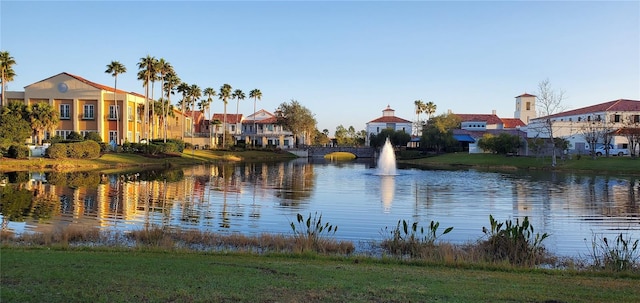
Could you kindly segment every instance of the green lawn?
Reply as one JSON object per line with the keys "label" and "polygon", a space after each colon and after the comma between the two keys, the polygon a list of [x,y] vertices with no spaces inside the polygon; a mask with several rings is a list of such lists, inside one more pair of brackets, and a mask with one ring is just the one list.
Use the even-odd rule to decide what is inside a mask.
{"label": "green lawn", "polygon": [[5,302],[618,302],[636,302],[640,296],[640,276],[628,274],[624,275],[584,272],[580,273],[557,270],[535,270],[429,265],[386,260],[358,259],[354,257],[326,257],[314,255],[268,255],[264,256],[229,253],[212,254],[187,252],[124,250],[71,250],[10,248],[5,246],[1,251],[1,288],[0,301]]}
{"label": "green lawn", "polygon": [[558,156],[556,168],[551,167],[551,157],[526,157],[522,156],[514,157],[508,157],[503,155],[485,154],[453,153],[408,160],[399,160],[398,162],[406,164],[424,167],[440,168],[463,167],[476,167],[492,169],[500,169],[513,170],[517,169],[548,170],[553,169],[565,171],[596,171],[600,173],[626,173],[637,174],[640,170],[640,159],[628,157],[599,157],[595,159],[583,156],[579,157],[574,156],[570,158],[562,159]]}

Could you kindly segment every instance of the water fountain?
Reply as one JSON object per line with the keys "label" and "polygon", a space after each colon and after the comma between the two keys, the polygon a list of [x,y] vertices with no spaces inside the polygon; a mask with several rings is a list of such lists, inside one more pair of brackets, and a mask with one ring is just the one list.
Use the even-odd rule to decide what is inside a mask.
{"label": "water fountain", "polygon": [[396,160],[393,148],[388,137],[381,151],[377,164],[377,174],[384,176],[392,176],[396,175]]}

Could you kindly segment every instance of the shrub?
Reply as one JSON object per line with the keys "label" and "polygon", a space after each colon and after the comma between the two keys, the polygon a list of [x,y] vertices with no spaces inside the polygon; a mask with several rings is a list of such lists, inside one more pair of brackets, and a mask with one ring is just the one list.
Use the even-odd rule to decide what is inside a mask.
{"label": "shrub", "polygon": [[54,143],[48,147],[45,153],[45,156],[54,159],[66,158],[68,157],[67,148],[67,144],[63,143]]}
{"label": "shrub", "polygon": [[72,144],[75,145],[80,146],[82,150],[82,154],[81,157],[84,158],[92,159],[100,157],[100,153],[101,149],[100,145],[98,142],[91,140]]}
{"label": "shrub", "polygon": [[525,217],[520,226],[518,218],[514,225],[510,219],[502,223],[498,223],[490,214],[490,221],[491,229],[487,230],[484,226],[482,231],[490,237],[485,242],[481,243],[486,259],[493,262],[500,261],[507,261],[511,264],[516,265],[535,265],[540,263],[544,254],[544,248],[541,243],[548,237],[547,232],[541,235],[538,233],[534,235],[534,228],[529,222],[528,217]]}
{"label": "shrub", "polygon": [[80,141],[84,140],[84,138],[80,133],[73,131],[66,136],[66,140],[71,141]]}
{"label": "shrub", "polygon": [[11,145],[8,150],[8,155],[10,158],[21,159],[25,159],[29,157],[29,149],[27,146],[21,145]]}
{"label": "shrub", "polygon": [[85,140],[91,140],[100,143],[102,142],[102,139],[100,135],[96,132],[89,132],[85,134],[84,139]]}

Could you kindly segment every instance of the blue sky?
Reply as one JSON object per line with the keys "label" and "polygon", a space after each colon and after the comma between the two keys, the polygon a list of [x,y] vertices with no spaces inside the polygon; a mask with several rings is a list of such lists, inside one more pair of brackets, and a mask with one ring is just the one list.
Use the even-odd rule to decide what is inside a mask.
{"label": "blue sky", "polygon": [[[328,129],[332,135],[338,125],[364,130],[365,123],[380,116],[387,105],[395,109],[398,117],[415,120],[414,100],[433,101],[437,106],[437,115],[449,110],[461,114],[497,112],[500,117],[513,117],[516,96],[526,92],[535,94],[539,82],[548,78],[554,88],[566,91],[565,108],[572,109],[621,98],[640,100],[640,2],[548,1],[418,1],[404,2],[390,1],[320,2],[298,1],[277,2],[157,1],[4,1],[0,2],[0,48],[11,53],[17,62],[15,80],[8,83],[8,90],[21,90],[25,86],[62,72],[68,72],[113,87],[113,77],[104,73],[106,65],[115,59],[124,64],[128,71],[118,77],[118,89],[143,93],[142,83],[136,79],[138,61],[147,54],[169,61],[184,82],[218,90],[224,82],[246,93],[257,87],[264,94],[257,107],[272,111],[280,104],[295,99],[315,113],[319,130]],[[248,116],[253,110],[253,100],[241,100],[240,111]],[[222,104],[220,100],[212,106],[214,112],[222,112]],[[229,102],[228,112],[235,113],[235,102]]]}

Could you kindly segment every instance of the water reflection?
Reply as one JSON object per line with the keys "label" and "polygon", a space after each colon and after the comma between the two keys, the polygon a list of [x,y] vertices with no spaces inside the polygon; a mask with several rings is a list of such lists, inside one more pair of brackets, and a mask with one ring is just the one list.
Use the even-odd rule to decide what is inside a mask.
{"label": "water reflection", "polygon": [[640,183],[637,176],[623,177],[543,172],[528,172],[500,173],[465,170],[456,171],[400,169],[397,176],[376,176],[373,169],[375,164],[360,161],[335,163],[298,159],[290,162],[232,164],[188,167],[183,169],[143,171],[133,173],[105,174],[97,172],[69,173],[11,173],[0,177],[9,180],[10,184],[0,187],[2,228],[18,232],[31,231],[47,231],[69,225],[75,225],[125,231],[152,225],[186,229],[198,229],[215,232],[237,232],[246,234],[273,233],[290,233],[289,224],[298,213],[320,212],[328,221],[341,228],[338,237],[350,240],[381,240],[381,228],[393,226],[401,219],[423,222],[438,221],[444,226],[456,227],[445,241],[464,242],[482,237],[482,226],[487,226],[489,214],[501,221],[529,216],[537,231],[552,234],[545,245],[553,251],[570,255],[587,249],[584,239],[590,239],[593,233],[614,234],[623,230],[640,239],[640,209],[638,205]]}

